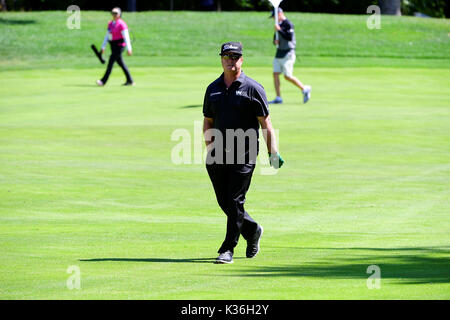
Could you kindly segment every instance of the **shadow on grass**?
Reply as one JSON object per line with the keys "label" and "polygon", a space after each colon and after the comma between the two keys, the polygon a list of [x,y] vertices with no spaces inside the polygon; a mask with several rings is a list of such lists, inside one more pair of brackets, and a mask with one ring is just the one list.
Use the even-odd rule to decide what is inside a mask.
{"label": "shadow on grass", "polygon": [[[341,279],[367,279],[371,274],[366,273],[368,266],[373,265],[379,266],[381,273],[381,279],[393,279],[398,280],[400,284],[450,283],[450,252],[448,247],[430,247],[426,248],[288,248],[296,250],[306,250],[327,251],[331,254],[336,250],[347,250],[349,255],[340,256],[333,258],[328,258],[317,261],[296,265],[263,266],[248,268],[244,273],[234,274],[234,276],[247,277],[303,277]],[[359,250],[369,251],[369,254],[359,255]],[[389,252],[389,254],[380,254],[380,252]],[[331,256],[327,254],[324,256]]]}
{"label": "shadow on grass", "polygon": [[[341,279],[367,279],[371,274],[366,273],[369,265],[378,265],[381,271],[381,279],[392,279],[397,281],[401,284],[443,284],[450,283],[450,247],[387,248],[367,248],[363,247],[337,248],[289,247],[272,247],[272,249],[279,249],[287,251],[291,257],[303,257],[307,259],[309,255],[307,251],[312,250],[321,252],[323,257],[316,261],[285,265],[279,260],[276,266],[254,266],[242,269],[226,276],[251,277],[299,277]],[[171,258],[96,258],[92,259],[79,259],[83,262],[103,262],[107,261],[128,262],[173,263],[213,263],[216,258],[183,258],[179,259]],[[236,257],[233,259],[246,259],[243,257]],[[306,252],[299,255],[302,250]]]}
{"label": "shadow on grass", "polygon": [[[106,261],[127,262],[142,262],[165,263],[214,263],[216,258],[183,258],[179,259],[169,258],[103,258],[85,259],[81,259],[78,261],[87,262],[102,262]],[[241,257],[235,257],[232,259],[244,259]]]}
{"label": "shadow on grass", "polygon": [[5,19],[0,17],[0,24],[15,25],[21,25],[34,24],[37,22],[34,20],[17,20]]}
{"label": "shadow on grass", "polygon": [[381,248],[359,247],[342,247],[338,248],[322,247],[290,247],[290,249],[309,250],[334,250],[338,251],[341,250],[364,251],[378,251],[383,252],[398,251],[402,252],[403,251],[415,251],[425,253],[439,253],[450,254],[450,247],[440,246],[432,246],[428,247],[410,247],[388,248]]}

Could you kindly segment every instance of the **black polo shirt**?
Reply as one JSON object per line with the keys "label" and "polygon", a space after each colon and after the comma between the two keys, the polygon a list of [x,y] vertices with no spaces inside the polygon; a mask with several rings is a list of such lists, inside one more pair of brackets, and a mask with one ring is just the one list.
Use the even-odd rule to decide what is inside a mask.
{"label": "black polo shirt", "polygon": [[[223,74],[208,86],[204,97],[203,112],[204,116],[213,119],[214,123],[213,127],[221,132],[223,136],[223,145],[226,153],[230,151],[230,145],[234,150],[235,159],[244,152],[246,156],[245,162],[256,163],[256,157],[248,158],[250,147],[256,147],[256,156],[259,150],[259,123],[257,117],[269,115],[268,102],[263,86],[258,83],[241,72],[239,78],[235,80],[229,88],[226,87]],[[249,145],[253,140],[246,138],[245,149],[243,150],[237,146],[237,137],[232,144],[230,140],[227,145],[227,129],[233,129],[237,133],[238,129],[249,134],[253,132],[256,136],[256,145]]]}

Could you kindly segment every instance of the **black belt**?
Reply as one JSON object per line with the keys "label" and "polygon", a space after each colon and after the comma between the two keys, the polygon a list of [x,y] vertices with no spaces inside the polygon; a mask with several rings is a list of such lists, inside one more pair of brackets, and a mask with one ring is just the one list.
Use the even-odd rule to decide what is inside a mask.
{"label": "black belt", "polygon": [[111,45],[120,45],[124,43],[124,39],[123,38],[121,39],[115,40],[111,40],[109,41]]}

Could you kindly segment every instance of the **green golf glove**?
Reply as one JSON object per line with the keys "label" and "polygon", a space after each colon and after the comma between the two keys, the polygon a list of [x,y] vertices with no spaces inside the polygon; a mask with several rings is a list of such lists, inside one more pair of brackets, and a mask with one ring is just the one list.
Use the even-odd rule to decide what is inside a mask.
{"label": "green golf glove", "polygon": [[269,156],[270,164],[273,168],[277,169],[281,168],[281,167],[284,163],[284,161],[279,153],[278,152],[274,154],[269,153]]}

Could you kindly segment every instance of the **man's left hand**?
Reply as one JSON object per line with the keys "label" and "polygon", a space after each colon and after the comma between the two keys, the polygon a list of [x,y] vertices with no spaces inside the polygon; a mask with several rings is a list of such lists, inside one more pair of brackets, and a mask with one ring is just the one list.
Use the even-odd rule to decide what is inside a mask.
{"label": "man's left hand", "polygon": [[281,29],[281,28],[279,24],[275,24],[274,26],[276,31],[280,31]]}
{"label": "man's left hand", "polygon": [[128,56],[131,56],[132,55],[132,51],[130,50],[127,51]]}
{"label": "man's left hand", "polygon": [[278,152],[277,152],[273,154],[269,153],[269,156],[270,164],[273,168],[277,169],[281,168],[281,167],[284,163],[284,161],[281,156]]}

